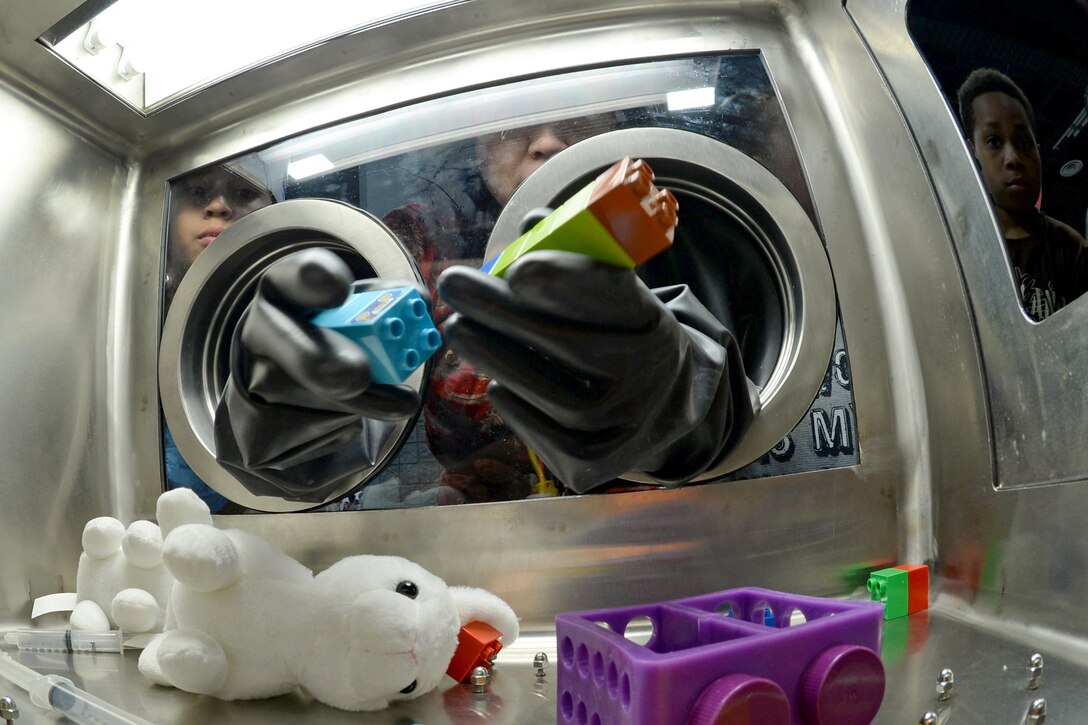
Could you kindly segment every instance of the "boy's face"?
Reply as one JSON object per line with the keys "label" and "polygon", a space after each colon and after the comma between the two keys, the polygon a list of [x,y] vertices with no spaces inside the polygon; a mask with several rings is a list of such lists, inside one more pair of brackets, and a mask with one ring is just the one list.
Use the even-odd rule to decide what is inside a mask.
{"label": "boy's face", "polygon": [[1032,211],[1040,193],[1041,165],[1039,150],[1024,109],[1016,99],[998,90],[976,96],[972,104],[975,119],[972,140],[975,155],[979,162],[984,180],[997,208],[1016,218],[1021,218]]}

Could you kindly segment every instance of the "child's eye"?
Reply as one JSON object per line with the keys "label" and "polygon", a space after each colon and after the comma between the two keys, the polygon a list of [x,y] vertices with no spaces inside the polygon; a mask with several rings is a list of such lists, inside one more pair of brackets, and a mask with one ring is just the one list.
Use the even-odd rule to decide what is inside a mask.
{"label": "child's eye", "polygon": [[258,193],[256,190],[249,188],[242,188],[235,190],[234,195],[235,200],[240,203],[250,203],[259,197]]}
{"label": "child's eye", "polygon": [[193,184],[184,187],[184,191],[189,200],[196,204],[206,204],[210,199],[210,193],[207,187],[200,185]]}

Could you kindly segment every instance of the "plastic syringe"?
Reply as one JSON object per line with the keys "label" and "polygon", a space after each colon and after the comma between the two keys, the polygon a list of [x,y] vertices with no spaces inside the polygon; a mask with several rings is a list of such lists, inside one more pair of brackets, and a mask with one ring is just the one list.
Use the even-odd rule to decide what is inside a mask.
{"label": "plastic syringe", "polygon": [[31,701],[35,706],[49,710],[55,710],[81,725],[154,725],[148,721],[126,712],[76,687],[71,680],[55,675],[43,675],[17,662],[5,652],[0,652],[0,676],[29,693]]}
{"label": "plastic syringe", "polygon": [[120,630],[100,632],[92,632],[76,630],[54,630],[20,629],[4,633],[4,639],[7,644],[17,646],[19,650],[45,652],[84,653],[123,652],[123,636]]}

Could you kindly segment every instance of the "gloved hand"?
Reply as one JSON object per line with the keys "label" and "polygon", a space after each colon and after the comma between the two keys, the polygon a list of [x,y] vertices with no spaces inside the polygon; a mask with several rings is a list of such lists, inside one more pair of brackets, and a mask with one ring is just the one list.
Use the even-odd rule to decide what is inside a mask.
{"label": "gloved hand", "polygon": [[416,283],[375,279],[352,283],[352,273],[345,262],[327,249],[311,248],[290,255],[271,266],[259,282],[257,292],[236,329],[231,346],[231,373],[216,410],[214,425],[217,457],[252,493],[320,503],[348,477],[374,464],[382,444],[395,426],[386,422],[409,418],[418,412],[419,395],[410,386],[371,384],[369,358],[359,346],[339,333],[308,323],[314,311],[343,304],[351,291],[415,285],[429,305],[431,297]]}
{"label": "gloved hand", "polygon": [[438,292],[456,312],[446,323],[445,338],[454,351],[493,378],[487,393],[505,421],[574,492],[584,492],[629,471],[643,471],[664,483],[681,483],[714,466],[734,447],[753,417],[749,385],[734,336],[707,311],[684,284],[650,291],[632,271],[611,266],[572,253],[544,251],[528,254],[510,267],[502,280],[465,267],[449,268],[439,279]]}

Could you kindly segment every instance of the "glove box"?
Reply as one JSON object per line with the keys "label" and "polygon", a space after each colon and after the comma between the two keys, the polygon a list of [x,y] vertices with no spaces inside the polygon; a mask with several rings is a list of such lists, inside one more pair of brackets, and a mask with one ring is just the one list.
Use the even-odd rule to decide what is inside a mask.
{"label": "glove box", "polygon": [[[220,164],[274,200],[238,222],[185,269],[176,240],[189,181],[215,167],[180,176],[172,185],[166,268],[177,270],[177,292],[170,294],[159,365],[165,422],[183,457],[205,482],[235,504],[264,511],[302,510],[317,505],[360,508],[510,500],[539,494],[552,484],[550,471],[505,428],[480,393],[487,382],[448,351],[409,383],[425,397],[421,420],[396,423],[362,434],[380,442],[370,462],[319,501],[300,502],[253,495],[216,461],[212,417],[226,377],[229,339],[261,271],[292,250],[315,244],[338,247],[366,274],[417,279],[432,288],[438,327],[450,311],[433,286],[447,265],[478,265],[519,234],[520,220],[535,207],[556,205],[620,157],[645,157],[681,203],[677,239],[670,250],[637,270],[649,287],[684,284],[737,339],[756,412],[750,427],[715,466],[696,475],[696,481],[763,477],[818,468],[855,465],[859,461],[847,349],[838,319],[834,281],[809,190],[782,108],[761,55],[749,52],[611,65],[457,94],[303,135]],[[647,474],[631,471],[605,489],[662,485]],[[301,159],[326,159],[326,169],[303,177],[297,171]],[[691,106],[678,102],[695,91],[706,97]]]}

